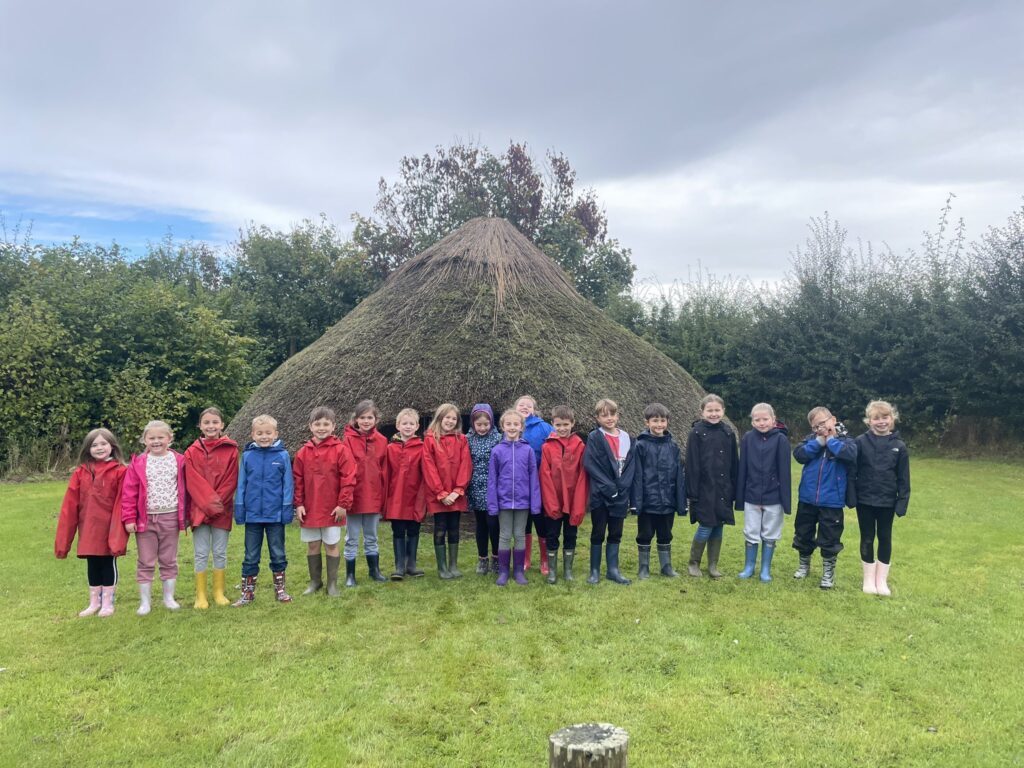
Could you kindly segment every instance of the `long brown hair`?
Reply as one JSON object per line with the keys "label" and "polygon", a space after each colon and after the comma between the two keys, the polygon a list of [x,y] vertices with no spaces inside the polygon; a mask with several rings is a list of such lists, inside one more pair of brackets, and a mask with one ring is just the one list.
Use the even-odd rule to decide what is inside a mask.
{"label": "long brown hair", "polygon": [[98,437],[102,437],[111,445],[111,458],[121,464],[125,464],[124,460],[122,450],[117,439],[111,431],[105,428],[95,428],[88,433],[83,441],[79,454],[78,463],[83,464],[93,460],[91,454],[91,446]]}

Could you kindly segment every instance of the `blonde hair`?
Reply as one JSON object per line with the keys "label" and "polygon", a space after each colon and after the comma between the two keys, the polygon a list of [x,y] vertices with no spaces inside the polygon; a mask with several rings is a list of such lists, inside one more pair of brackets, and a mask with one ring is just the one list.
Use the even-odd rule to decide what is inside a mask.
{"label": "blonde hair", "polygon": [[702,413],[706,406],[712,403],[716,403],[720,405],[724,412],[725,406],[723,398],[716,394],[710,393],[702,398],[700,402],[700,409]]}
{"label": "blonde hair", "polygon": [[887,414],[891,415],[894,425],[899,419],[899,414],[897,408],[887,401],[881,400],[875,400],[868,403],[865,409],[865,417],[863,420],[865,424],[869,424],[871,418],[874,413]]}
{"label": "blonde hair", "polygon": [[414,408],[404,408],[397,413],[395,420],[395,426],[398,427],[400,421],[405,417],[410,417],[416,421],[419,425],[419,414]]}
{"label": "blonde hair", "polygon": [[753,418],[756,413],[763,412],[767,412],[774,421],[776,417],[775,411],[771,405],[767,403],[762,402],[756,404],[751,408],[750,417]]}
{"label": "blonde hair", "polygon": [[601,398],[595,405],[595,415],[600,416],[606,413],[612,415],[618,414],[619,408],[616,402],[607,398]]}
{"label": "blonde hair", "polygon": [[514,407],[503,412],[499,420],[499,424],[503,432],[504,430],[504,425],[507,418],[514,418],[519,421],[520,425],[525,426],[525,419]]}
{"label": "blonde hair", "polygon": [[146,425],[142,431],[139,440],[141,444],[145,445],[145,440],[147,433],[151,430],[162,430],[166,432],[173,443],[174,437],[174,433],[171,427],[165,421],[159,420],[151,420]]}
{"label": "blonde hair", "polygon": [[114,434],[110,430],[103,428],[95,428],[88,433],[82,443],[79,455],[78,464],[84,464],[92,459],[91,452],[91,448],[96,439],[100,437],[106,440],[111,447],[111,457],[117,462],[123,464],[124,462],[122,451],[118,441]]}
{"label": "blonde hair", "polygon": [[807,414],[808,423],[813,427],[816,420],[821,417],[827,418],[831,418],[833,415],[829,409],[823,406],[818,406],[811,409]]}
{"label": "blonde hair", "polygon": [[253,418],[251,425],[252,430],[256,430],[257,426],[266,425],[271,427],[276,431],[278,427],[278,423],[276,419],[267,414],[262,414]]}
{"label": "blonde hair", "polygon": [[428,431],[433,435],[436,440],[440,441],[443,434],[441,424],[442,420],[450,413],[454,412],[455,415],[458,419],[460,415],[458,406],[452,403],[442,403],[435,411],[433,418],[428,427]]}

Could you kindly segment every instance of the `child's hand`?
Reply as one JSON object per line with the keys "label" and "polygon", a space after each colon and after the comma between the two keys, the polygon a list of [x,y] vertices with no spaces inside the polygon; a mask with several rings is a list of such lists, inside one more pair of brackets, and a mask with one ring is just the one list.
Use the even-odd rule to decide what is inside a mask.
{"label": "child's hand", "polygon": [[339,506],[335,507],[332,513],[336,521],[340,524],[344,524],[346,520],[346,510]]}
{"label": "child's hand", "polygon": [[304,506],[300,505],[295,508],[295,514],[298,519],[300,523],[304,522],[304,518],[306,513]]}
{"label": "child's hand", "polygon": [[455,503],[455,501],[459,498],[459,494],[453,491],[441,501],[447,506],[449,506]]}
{"label": "child's hand", "polygon": [[209,517],[219,516],[224,510],[223,502],[219,499],[214,499],[209,506]]}
{"label": "child's hand", "polygon": [[125,523],[124,527],[127,533],[131,534],[136,532],[136,524],[132,523]]}

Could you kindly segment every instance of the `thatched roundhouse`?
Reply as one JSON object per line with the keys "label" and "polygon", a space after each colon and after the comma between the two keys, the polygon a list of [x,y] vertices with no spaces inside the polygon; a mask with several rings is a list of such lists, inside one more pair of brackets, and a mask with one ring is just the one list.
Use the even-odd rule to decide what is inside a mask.
{"label": "thatched roundhouse", "polygon": [[474,402],[490,402],[498,413],[522,393],[531,393],[544,413],[554,405],[568,403],[576,410],[579,430],[592,428],[594,402],[608,396],[620,404],[622,426],[633,433],[643,428],[642,408],[656,400],[672,409],[674,432],[681,441],[698,414],[703,390],[687,372],[655,348],[611,320],[576,291],[566,274],[511,224],[500,218],[475,218],[398,269],[382,286],[316,341],[282,364],[259,385],[226,430],[234,439],[247,439],[251,418],[265,412],[277,417],[284,442],[293,450],[308,438],[307,418],[312,407],[329,404],[343,421],[360,398],[372,397],[383,412],[385,426],[390,426],[401,407],[413,407],[426,417],[443,401],[458,403],[465,418]]}

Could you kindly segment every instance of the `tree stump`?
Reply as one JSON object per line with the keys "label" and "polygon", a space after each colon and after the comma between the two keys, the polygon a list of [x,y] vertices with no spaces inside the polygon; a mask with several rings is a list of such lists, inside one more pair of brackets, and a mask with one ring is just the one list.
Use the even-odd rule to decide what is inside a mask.
{"label": "tree stump", "polygon": [[549,736],[549,768],[627,768],[628,733],[623,729],[610,724],[596,723],[571,725]]}

